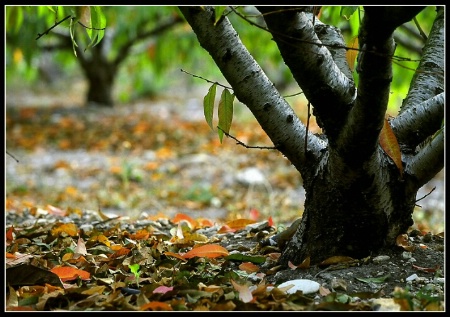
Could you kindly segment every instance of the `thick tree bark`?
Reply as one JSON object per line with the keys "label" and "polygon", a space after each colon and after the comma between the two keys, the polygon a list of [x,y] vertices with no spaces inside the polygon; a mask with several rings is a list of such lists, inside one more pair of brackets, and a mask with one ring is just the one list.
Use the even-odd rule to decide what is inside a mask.
{"label": "thick tree bark", "polygon": [[[180,7],[182,13],[195,32],[202,47],[209,52],[239,100],[249,108],[275,145],[294,165],[301,174],[306,194],[305,209],[298,229],[283,251],[279,262],[285,266],[289,261],[298,264],[309,256],[313,264],[335,255],[344,255],[361,258],[375,253],[384,247],[394,246],[397,235],[405,232],[413,224],[412,217],[417,191],[432,174],[443,168],[444,134],[440,133],[416,151],[408,151],[414,144],[409,142],[413,116],[432,126],[419,128],[422,142],[439,129],[438,122],[442,122],[444,97],[437,88],[420,99],[421,104],[406,103],[406,108],[397,121],[391,120],[395,131],[401,135],[404,170],[403,175],[379,145],[379,135],[384,123],[392,77],[392,58],[395,49],[392,34],[395,29],[421,11],[422,7],[399,7],[367,8],[360,32],[361,53],[359,59],[359,83],[357,89],[345,58],[345,42],[337,29],[323,24],[317,18],[313,18],[309,7],[290,8],[284,11],[277,7],[257,7],[261,12],[286,64],[313,107],[318,122],[324,132],[320,138],[309,134],[307,152],[304,151],[306,129],[290,106],[279,94],[245,48],[227,18],[223,17],[215,26],[214,8]],[[426,78],[418,74],[412,85],[419,91],[423,81],[437,82],[436,87],[441,89],[442,67],[438,73]],[[435,36],[430,35],[427,45],[432,46],[441,31],[439,13],[435,25]],[[436,65],[443,66],[444,54],[440,47],[434,55]],[[426,161],[432,162],[433,167],[423,167]],[[378,29],[381,20],[384,24]]]}

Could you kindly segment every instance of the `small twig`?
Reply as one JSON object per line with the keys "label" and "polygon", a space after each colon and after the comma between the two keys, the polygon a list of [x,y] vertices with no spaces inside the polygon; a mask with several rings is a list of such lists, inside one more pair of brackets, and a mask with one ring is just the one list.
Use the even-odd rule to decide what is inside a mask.
{"label": "small twig", "polygon": [[105,26],[105,28],[101,28],[99,29],[86,26],[82,23],[79,21],[78,20],[78,24],[79,24],[85,28],[87,29],[96,30],[100,30],[98,31],[103,30],[107,29],[106,28]]}
{"label": "small twig", "polygon": [[59,22],[55,22],[55,24],[44,32],[45,33],[39,34],[38,32],[38,37],[35,39],[37,40],[41,37],[45,35],[48,35],[51,30],[66,20],[72,17],[69,15]]}
{"label": "small twig", "polygon": [[424,31],[422,29],[419,23],[418,22],[416,17],[414,17],[413,20],[415,24],[418,29],[420,34],[424,39],[426,41],[428,38]]}
{"label": "small twig", "polygon": [[283,96],[283,98],[293,97],[299,95],[303,94],[303,92],[298,92],[300,93],[297,93],[290,95]]}
{"label": "small twig", "polygon": [[190,73],[182,69],[181,70],[180,68],[181,72],[183,72],[194,77],[198,78],[210,83],[219,85],[220,86],[227,89],[233,90],[233,88],[231,87],[226,86],[221,84],[217,82],[214,82],[205,78],[201,77],[201,76]]}
{"label": "small twig", "polygon": [[247,145],[244,143],[240,141],[236,138],[223,130],[223,129],[218,126],[216,127],[223,132],[226,136],[236,141],[237,143],[237,144],[249,149],[263,149],[276,150],[277,148],[277,147],[259,146],[251,146]]}
{"label": "small twig", "polygon": [[10,156],[18,163],[19,163],[19,160],[16,158],[10,153],[6,150],[6,153]]}
{"label": "small twig", "polygon": [[[436,188],[435,186],[432,190],[431,188],[431,191],[419,199],[414,202],[416,203],[421,200],[425,198],[431,194]],[[421,207],[422,207],[422,206],[415,204],[416,206]]]}

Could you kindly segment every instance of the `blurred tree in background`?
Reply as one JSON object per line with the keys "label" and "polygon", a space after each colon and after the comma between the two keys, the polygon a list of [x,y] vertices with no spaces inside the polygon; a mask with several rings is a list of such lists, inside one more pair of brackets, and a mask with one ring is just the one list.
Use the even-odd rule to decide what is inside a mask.
{"label": "blurred tree in background", "polygon": [[[75,37],[79,46],[75,57],[69,31],[70,20],[66,20],[38,39],[38,35],[44,32],[69,15],[74,16],[73,7],[62,6],[49,8],[45,6],[6,6],[6,75],[7,85],[18,81],[22,88],[25,79],[31,86],[39,82],[50,84],[62,81],[72,82],[77,77],[83,77],[87,82],[86,103],[110,106],[117,102],[127,102],[136,98],[155,95],[163,89],[175,83],[173,74],[181,68],[186,66],[189,71],[214,80],[221,75],[212,59],[204,59],[203,50],[197,45],[197,40],[195,35],[179,13],[178,8],[170,6],[106,6],[100,7],[107,22],[103,39],[96,45],[85,50],[90,40],[87,36],[86,28],[80,25],[75,26]],[[261,64],[271,80],[281,92],[295,84],[290,72],[283,62],[275,44],[261,46],[272,35],[259,31],[235,15],[228,15],[240,35],[243,42],[257,61]],[[390,102],[390,107],[396,109],[405,95],[411,78],[425,40],[412,20],[395,31],[395,38],[398,45],[396,52],[400,55],[409,57],[412,61],[394,65],[394,70],[400,74],[393,81],[393,97]],[[320,17],[326,23],[335,25],[341,29],[350,47],[357,35],[361,15],[346,13],[355,7],[326,6],[321,8]],[[427,8],[416,17],[421,28],[427,33],[431,27],[433,9]],[[258,14],[254,7],[244,7],[247,14]],[[255,41],[255,35],[259,40]]]}

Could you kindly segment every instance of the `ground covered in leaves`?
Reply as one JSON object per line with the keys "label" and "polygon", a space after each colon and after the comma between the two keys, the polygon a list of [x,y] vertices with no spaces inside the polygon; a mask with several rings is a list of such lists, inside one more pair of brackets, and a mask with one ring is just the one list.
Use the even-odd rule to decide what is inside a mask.
{"label": "ground covered in leaves", "polygon": [[[318,266],[296,263],[289,268],[280,268],[275,264],[280,251],[276,246],[259,244],[282,230],[302,213],[304,194],[299,173],[276,151],[243,148],[227,138],[221,146],[216,132],[211,131],[202,117],[201,98],[153,100],[117,107],[113,110],[79,107],[80,103],[41,98],[32,99],[36,104],[27,105],[16,95],[7,97],[6,126],[7,151],[19,160],[6,156],[6,310],[189,310],[337,310],[444,310],[444,268],[443,173],[419,193],[418,197],[428,194],[414,215],[416,223],[407,236],[399,237],[396,249],[383,251],[366,259],[333,258]],[[232,127],[231,133],[245,144],[267,146],[272,145],[254,121],[240,120],[238,115]],[[279,285],[287,281],[296,281],[294,287]]]}

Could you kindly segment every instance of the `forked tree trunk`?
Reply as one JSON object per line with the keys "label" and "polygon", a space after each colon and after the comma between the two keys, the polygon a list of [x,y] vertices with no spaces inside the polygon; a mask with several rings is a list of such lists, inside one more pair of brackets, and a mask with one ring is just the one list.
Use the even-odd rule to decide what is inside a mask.
{"label": "forked tree trunk", "polygon": [[286,265],[290,261],[297,265],[309,256],[313,264],[335,255],[344,255],[359,258],[375,253],[383,247],[393,246],[397,236],[405,232],[413,224],[412,217],[417,191],[444,167],[444,134],[441,126],[444,115],[444,21],[443,8],[439,9],[421,61],[399,115],[389,122],[400,144],[402,155],[403,173],[379,146],[379,135],[384,123],[392,77],[392,56],[395,50],[392,34],[397,27],[410,20],[424,8],[418,7],[366,7],[364,19],[360,29],[359,84],[356,88],[345,57],[345,42],[337,29],[324,24],[310,14],[312,7],[287,8],[259,7],[283,58],[313,108],[317,121],[323,132],[321,137],[309,133],[287,102],[279,93],[244,46],[227,18],[223,16],[217,23],[213,7],[179,7],[182,13],[196,34],[200,44],[212,57],[240,101],[248,107],[279,151],[283,153],[302,175],[306,198],[302,220],[296,232],[286,246],[280,259],[281,264]]}

